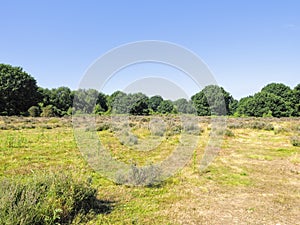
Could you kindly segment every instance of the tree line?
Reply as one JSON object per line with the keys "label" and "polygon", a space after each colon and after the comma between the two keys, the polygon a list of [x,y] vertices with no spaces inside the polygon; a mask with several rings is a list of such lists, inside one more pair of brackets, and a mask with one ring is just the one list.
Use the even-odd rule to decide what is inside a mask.
{"label": "tree line", "polygon": [[10,65],[0,64],[0,115],[7,116],[15,115],[32,116],[42,116],[46,117],[71,115],[74,113],[93,113],[101,115],[108,114],[123,114],[140,115],[163,114],[174,114],[178,113],[189,114],[195,114],[200,116],[219,115],[249,116],[260,117],[281,117],[300,116],[300,83],[292,89],[287,85],[280,83],[272,83],[267,85],[259,92],[251,96],[245,97],[238,101],[232,97],[232,95],[223,88],[216,85],[210,85],[194,95],[189,100],[182,98],[175,101],[168,100],[158,95],[150,97],[142,93],[125,93],[121,91],[116,91],[110,96],[93,89],[86,89],[72,90],[67,87],[60,87],[51,89],[39,87],[35,79],[20,67],[14,67]]}

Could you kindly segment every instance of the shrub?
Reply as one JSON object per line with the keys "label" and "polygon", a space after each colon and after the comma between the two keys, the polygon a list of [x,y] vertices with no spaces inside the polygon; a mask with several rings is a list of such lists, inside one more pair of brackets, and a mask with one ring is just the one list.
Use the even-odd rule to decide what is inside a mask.
{"label": "shrub", "polygon": [[96,196],[97,191],[89,185],[91,183],[75,180],[68,175],[60,174],[54,174],[50,175],[42,174],[42,175],[29,178],[25,180],[17,179],[12,180],[6,179],[0,181],[0,224],[55,224],[70,224],[75,219],[84,222],[91,218],[94,213],[100,212],[103,208]]}
{"label": "shrub", "polygon": [[50,105],[47,106],[42,108],[42,111],[41,116],[44,117],[54,117],[59,115],[58,109],[54,106]]}
{"label": "shrub", "polygon": [[234,137],[235,136],[233,132],[229,129],[226,129],[224,135],[228,137]]}
{"label": "shrub", "polygon": [[41,112],[40,113],[40,108],[37,106],[33,106],[29,108],[28,111],[29,115],[32,117],[39,117]]}
{"label": "shrub", "polygon": [[132,164],[129,171],[125,172],[123,171],[119,171],[119,172],[116,176],[116,183],[119,184],[123,184],[139,186],[152,186],[158,184],[161,179],[161,176],[162,172],[160,168],[156,166],[152,165],[153,164],[143,167],[136,167],[138,166]]}
{"label": "shrub", "polygon": [[298,136],[294,136],[292,137],[291,138],[291,143],[293,146],[300,147],[300,137]]}
{"label": "shrub", "polygon": [[186,122],[184,125],[184,131],[188,133],[189,134],[200,135],[204,130],[201,128],[200,128],[198,124],[191,122]]}
{"label": "shrub", "polygon": [[266,130],[269,131],[274,130],[274,126],[272,124],[263,122],[255,121],[254,123],[250,123],[249,126],[249,128],[254,129],[262,130]]}
{"label": "shrub", "polygon": [[101,124],[95,129],[98,131],[102,131],[109,130],[111,126],[109,124],[105,123]]}

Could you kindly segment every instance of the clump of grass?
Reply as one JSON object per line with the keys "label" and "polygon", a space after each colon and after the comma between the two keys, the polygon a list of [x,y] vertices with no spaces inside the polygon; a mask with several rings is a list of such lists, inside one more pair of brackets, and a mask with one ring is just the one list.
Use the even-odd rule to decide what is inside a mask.
{"label": "clump of grass", "polygon": [[234,137],[235,136],[233,132],[229,129],[225,129],[224,135],[228,137]]}
{"label": "clump of grass", "polygon": [[52,174],[50,175],[42,174],[25,179],[5,179],[0,182],[0,224],[29,224],[33,225],[38,224],[70,224],[74,220],[82,222],[85,222],[92,218],[96,214],[105,211],[105,206],[96,198],[97,190],[91,187],[90,183],[77,180],[75,180],[70,176],[63,174]]}
{"label": "clump of grass", "polygon": [[161,180],[161,171],[157,166],[151,165],[143,167],[140,168],[133,164],[132,164],[130,169],[128,172],[120,171],[117,173],[116,178],[116,183],[119,184],[124,184],[138,186],[152,186],[158,184]]}
{"label": "clump of grass", "polygon": [[[229,129],[216,129],[214,134],[220,136],[234,137],[234,133]],[[211,137],[212,133],[212,131],[210,134]]]}
{"label": "clump of grass", "polygon": [[121,139],[120,142],[123,145],[128,145],[130,146],[139,144],[138,143],[138,137],[133,134],[126,131],[125,130],[123,134],[122,132],[120,139]]}
{"label": "clump of grass", "polygon": [[157,118],[154,118],[154,119],[150,121],[149,126],[149,130],[150,130],[152,135],[156,136],[160,136],[160,137],[164,136],[164,135],[166,131],[166,126],[164,122],[162,122],[164,121]]}
{"label": "clump of grass", "polygon": [[98,131],[105,131],[110,129],[111,128],[110,124],[106,123],[102,123],[104,124],[100,124],[96,129]]}
{"label": "clump of grass", "polygon": [[184,124],[184,131],[188,133],[189,134],[200,135],[204,130],[200,128],[198,124],[196,123],[190,122],[186,122],[188,123]]}
{"label": "clump of grass", "polygon": [[293,138],[292,136],[290,140],[292,145],[298,147],[300,147],[300,137],[298,136],[293,136]]}
{"label": "clump of grass", "polygon": [[254,129],[262,130],[266,130],[269,131],[274,130],[274,126],[272,124],[258,121],[256,121],[254,122],[249,124],[249,128]]}

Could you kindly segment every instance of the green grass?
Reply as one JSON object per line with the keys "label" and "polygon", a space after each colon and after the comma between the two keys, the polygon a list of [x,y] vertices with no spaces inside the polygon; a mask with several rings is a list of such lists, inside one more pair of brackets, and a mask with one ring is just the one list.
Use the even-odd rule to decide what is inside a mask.
{"label": "green grass", "polygon": [[[33,210],[29,215],[37,215],[40,211],[47,212],[49,224],[61,223],[86,224],[198,224],[219,224],[227,218],[224,212],[235,216],[237,221],[252,224],[261,223],[261,214],[266,218],[263,223],[296,224],[300,204],[299,185],[299,170],[300,160],[299,147],[291,145],[290,138],[295,135],[295,127],[299,127],[300,119],[278,119],[268,118],[259,120],[250,118],[241,119],[229,118],[227,122],[229,127],[235,130],[227,130],[219,154],[204,172],[198,172],[199,164],[210,136],[209,122],[211,118],[199,118],[199,125],[202,134],[195,136],[200,139],[198,145],[186,166],[171,177],[164,181],[151,187],[136,187],[116,184],[90,168],[78,149],[75,141],[70,119],[66,118],[36,118],[0,117],[0,178],[1,182],[9,181],[9,185],[1,185],[2,200],[6,195],[6,202],[12,202],[7,191],[14,187],[18,190],[38,190],[37,193],[47,197],[38,205],[29,203],[29,195],[24,200],[24,206]],[[115,158],[129,164],[145,165],[158,162],[166,158],[180,142],[180,122],[172,122],[170,118],[166,117],[166,129],[152,136],[146,126],[150,118],[136,117],[130,118],[130,131],[139,138],[137,143],[130,144],[122,143],[119,138],[114,132],[107,117],[98,117],[97,122],[97,132],[102,143]],[[94,200],[98,203],[87,212],[81,210],[69,211],[72,216],[64,217],[62,201],[56,192],[61,184],[65,193],[61,198],[74,199],[69,191],[77,185],[96,191],[93,195]],[[137,149],[152,138],[159,140],[159,144],[149,151],[142,151]],[[27,217],[22,210],[0,218],[18,218],[11,223],[21,224],[21,220]],[[37,188],[37,183],[41,181],[48,184],[52,182],[54,186],[47,192],[40,192]],[[54,179],[52,175],[62,171],[70,182]],[[280,127],[281,132],[273,132],[272,127]],[[59,221],[58,217],[65,218],[67,222]],[[260,202],[252,202],[259,197]],[[99,203],[103,211],[97,209]],[[38,174],[43,174],[44,179]],[[0,204],[1,208],[6,204]],[[71,204],[66,208],[72,208]]]}

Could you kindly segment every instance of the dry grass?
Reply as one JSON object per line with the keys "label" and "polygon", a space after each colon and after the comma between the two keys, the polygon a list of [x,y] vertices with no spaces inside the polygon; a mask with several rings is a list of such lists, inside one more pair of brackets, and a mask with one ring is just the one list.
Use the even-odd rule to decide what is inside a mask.
{"label": "dry grass", "polygon": [[[98,188],[98,195],[100,199],[115,202],[114,210],[107,214],[98,214],[88,224],[299,224],[300,218],[300,148],[292,145],[290,141],[291,137],[299,135],[300,118],[277,119],[229,118],[227,122],[228,128],[234,135],[225,135],[221,150],[216,158],[204,172],[198,172],[197,168],[201,159],[211,131],[209,117],[199,117],[198,120],[202,133],[199,137],[198,146],[188,165],[173,176],[159,185],[152,187],[133,187],[115,184],[99,174],[92,171],[84,160],[77,148],[74,139],[70,119],[1,117],[0,122],[0,177],[29,176],[37,171],[64,170],[68,171],[75,176],[81,176],[92,179],[92,185]],[[150,161],[156,162],[165,158],[178,143],[178,133],[169,131],[176,126],[180,127],[180,119],[173,120],[165,116],[166,126],[166,133],[162,136],[158,135],[162,140],[161,144],[150,151],[134,151],[134,145],[122,145],[109,126],[97,133],[114,156],[125,162],[132,160],[142,165]],[[132,133],[142,139],[150,138],[151,134],[147,130],[148,117],[130,117],[130,127]],[[97,125],[110,123],[109,117],[97,117]]]}

